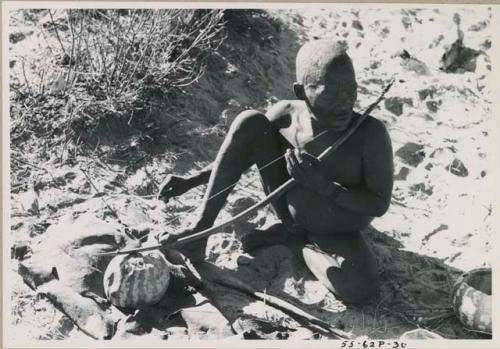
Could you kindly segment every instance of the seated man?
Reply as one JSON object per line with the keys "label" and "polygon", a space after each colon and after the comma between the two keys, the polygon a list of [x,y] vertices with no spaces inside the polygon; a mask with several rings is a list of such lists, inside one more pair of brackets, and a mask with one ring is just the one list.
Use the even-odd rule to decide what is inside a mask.
{"label": "seated man", "polygon": [[[337,296],[347,302],[356,303],[366,301],[377,292],[378,274],[375,258],[360,233],[374,218],[383,215],[389,207],[393,183],[393,161],[390,137],[383,123],[370,115],[343,145],[320,162],[316,157],[340,137],[360,116],[352,110],[357,97],[357,85],[351,60],[340,43],[320,40],[311,42],[303,46],[298,53],[296,63],[296,82],[293,87],[297,100],[278,101],[266,114],[253,110],[243,112],[234,120],[213,164],[191,177],[169,176],[160,189],[159,198],[166,198],[181,194],[195,186],[208,182],[206,193],[195,224],[186,230],[175,234],[165,234],[159,239],[163,242],[174,241],[180,237],[201,231],[212,226],[229,193],[244,171],[256,163],[266,195],[292,177],[299,183],[272,204],[282,223],[266,231],[248,235],[242,243],[247,250],[261,245],[290,242],[292,236],[302,236],[308,243],[303,250],[304,260],[315,276]],[[204,255],[206,242],[205,238],[186,245],[192,259]]]}

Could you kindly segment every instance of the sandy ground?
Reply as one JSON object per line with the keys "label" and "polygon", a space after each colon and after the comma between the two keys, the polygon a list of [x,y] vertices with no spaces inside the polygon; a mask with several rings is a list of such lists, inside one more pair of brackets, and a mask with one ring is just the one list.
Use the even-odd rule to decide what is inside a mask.
{"label": "sandy ground", "polygon": [[[108,205],[117,211],[123,224],[138,231],[157,231],[166,226],[174,230],[189,224],[203,194],[203,188],[197,188],[165,204],[143,194],[154,192],[155,183],[170,172],[183,174],[202,166],[213,158],[225,129],[237,112],[248,107],[264,109],[278,99],[290,98],[290,86],[293,80],[293,57],[301,42],[316,38],[332,38],[346,40],[355,65],[359,88],[358,110],[373,102],[390,78],[396,78],[396,84],[373,115],[386,123],[393,142],[396,181],[390,211],[364,232],[378,258],[383,285],[380,297],[366,306],[347,306],[330,294],[298,261],[288,248],[277,245],[246,256],[240,249],[239,238],[254,228],[271,224],[274,218],[268,209],[261,210],[247,221],[225,229],[210,237],[206,257],[217,266],[230,270],[257,289],[288,298],[310,312],[357,337],[398,338],[403,332],[419,327],[427,328],[447,338],[478,338],[478,334],[466,331],[454,317],[448,315],[453,281],[464,271],[491,265],[491,180],[488,155],[491,114],[491,97],[489,49],[491,14],[485,9],[469,10],[462,11],[440,10],[392,10],[367,9],[356,11],[341,10],[271,11],[272,15],[284,23],[278,39],[279,45],[255,54],[263,60],[278,57],[281,65],[262,67],[254,82],[264,82],[263,74],[271,81],[258,91],[240,85],[252,74],[245,72],[252,63],[225,59],[225,75],[219,71],[208,72],[186,101],[192,102],[191,118],[171,131],[177,134],[187,133],[191,137],[182,153],[171,149],[127,177],[119,187],[115,180],[126,173],[121,165],[105,165],[83,158],[77,160],[89,170],[98,189],[107,195],[97,197],[83,172],[71,165],[50,167],[50,174],[42,174],[41,178],[51,184],[37,195],[31,190],[12,193],[11,242],[25,242],[35,257],[44,241],[55,239],[52,230],[79,229],[66,217],[92,214],[111,222]],[[213,305],[188,308],[182,312],[183,325],[162,322],[147,335],[157,339],[170,332],[170,338],[217,338],[233,336],[226,327],[238,318],[238,310],[274,322],[286,323],[291,338],[314,338],[313,334],[279,312],[223,287],[212,284]],[[27,288],[17,274],[17,261],[12,259],[13,334],[35,339],[79,338],[85,336],[46,300]],[[448,73],[439,70],[439,61],[446,47],[458,39],[454,13],[459,13],[465,46],[479,51],[474,72]],[[219,223],[263,197],[256,171],[252,168],[242,179],[229,198],[229,203],[219,217]],[[11,47],[11,57],[16,58],[23,52],[38,52],[35,32]],[[220,311],[223,315],[219,325],[205,328]],[[213,91],[220,91],[219,104],[211,103]],[[35,199],[41,215],[29,214]],[[57,263],[57,256],[48,257],[49,262]],[[136,195],[124,194],[124,187]],[[17,27],[29,33],[33,29]],[[204,118],[208,111],[216,114]],[[217,126],[208,126],[215,119]]]}

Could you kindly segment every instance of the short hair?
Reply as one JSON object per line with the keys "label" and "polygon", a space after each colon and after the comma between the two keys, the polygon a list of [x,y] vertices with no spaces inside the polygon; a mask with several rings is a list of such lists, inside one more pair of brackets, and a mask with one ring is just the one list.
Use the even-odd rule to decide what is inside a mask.
{"label": "short hair", "polygon": [[354,70],[351,59],[347,53],[347,45],[345,42],[333,40],[316,40],[307,43],[300,48],[296,58],[296,76],[297,82],[305,84],[309,82],[316,82],[333,66],[343,66],[351,71],[354,77]]}

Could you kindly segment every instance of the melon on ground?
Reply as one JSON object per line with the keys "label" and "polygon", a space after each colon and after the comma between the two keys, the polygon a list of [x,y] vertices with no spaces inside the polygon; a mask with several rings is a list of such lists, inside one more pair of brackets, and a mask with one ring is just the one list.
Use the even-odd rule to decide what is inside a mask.
{"label": "melon on ground", "polygon": [[490,333],[492,332],[492,308],[491,291],[492,287],[491,278],[491,269],[487,268],[478,268],[470,271],[461,276],[455,284],[453,292],[453,307],[460,321],[467,327],[474,330]]}
{"label": "melon on ground", "polygon": [[168,287],[170,279],[170,275],[169,264],[161,252],[155,251],[147,253],[133,253],[125,255],[118,255],[113,258],[106,269],[104,276],[104,288],[106,297],[116,306],[127,308],[135,308],[142,305],[152,305],[158,303],[164,295]]}

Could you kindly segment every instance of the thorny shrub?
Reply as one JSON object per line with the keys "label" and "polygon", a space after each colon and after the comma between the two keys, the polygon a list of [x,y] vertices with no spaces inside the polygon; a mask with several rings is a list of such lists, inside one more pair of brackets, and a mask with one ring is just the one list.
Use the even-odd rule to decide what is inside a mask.
{"label": "thorny shrub", "polygon": [[[135,109],[138,103],[145,104],[151,95],[166,94],[197,81],[204,71],[204,59],[219,46],[222,40],[222,11],[174,9],[158,10],[147,9],[127,10],[73,10],[65,10],[65,21],[54,19],[53,11],[48,10],[51,21],[42,25],[36,24],[45,37],[52,36],[56,38],[57,45],[46,43],[51,56],[42,66],[35,66],[35,77],[26,78],[25,65],[23,61],[23,76],[11,82],[11,118],[13,122],[13,139],[32,128],[31,132],[42,136],[50,127],[45,124],[36,109],[48,104],[50,110],[70,114],[77,107],[72,116],[93,119],[99,118],[99,113],[121,115]],[[93,112],[90,116],[87,109],[90,105]],[[54,119],[50,118],[49,122],[54,123]]]}
{"label": "thorny shrub", "polygon": [[[128,123],[136,111],[152,109],[157,102],[195,82],[201,77],[205,69],[205,59],[218,49],[224,38],[223,31],[224,23],[223,10],[183,9],[102,9],[96,10],[66,9],[62,10],[23,10],[24,19],[33,24],[41,33],[48,57],[38,57],[35,63],[23,59],[21,73],[10,80],[11,144],[13,165],[20,165],[27,155],[26,142],[36,140],[40,143],[31,148],[38,154],[37,163],[50,157],[48,152],[56,146],[61,146],[65,149],[79,149],[80,140],[91,137],[103,123],[111,124],[121,122]],[[46,14],[44,23],[38,21],[42,14]]]}

